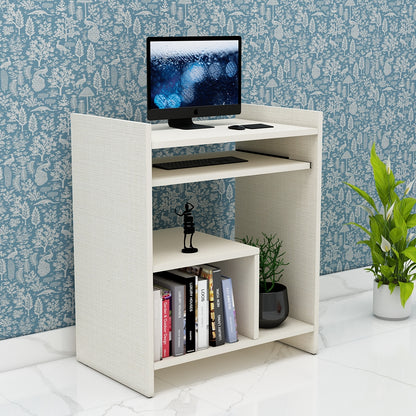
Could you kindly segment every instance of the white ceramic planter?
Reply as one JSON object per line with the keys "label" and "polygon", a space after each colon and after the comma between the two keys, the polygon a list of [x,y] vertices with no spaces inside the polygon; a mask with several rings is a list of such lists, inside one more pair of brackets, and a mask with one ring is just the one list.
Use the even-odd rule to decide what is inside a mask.
{"label": "white ceramic planter", "polygon": [[397,286],[391,294],[388,285],[383,285],[378,288],[378,283],[374,281],[373,286],[373,313],[377,318],[392,320],[402,320],[409,317],[411,313],[411,297],[407,301],[404,308],[401,304],[400,297],[400,288]]}

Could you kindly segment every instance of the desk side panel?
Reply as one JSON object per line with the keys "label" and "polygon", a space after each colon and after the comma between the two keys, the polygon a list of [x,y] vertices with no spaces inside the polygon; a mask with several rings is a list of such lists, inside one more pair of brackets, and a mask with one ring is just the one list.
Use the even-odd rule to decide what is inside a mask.
{"label": "desk side panel", "polygon": [[277,123],[282,122],[318,128],[318,134],[309,136],[255,141],[237,145],[239,149],[248,150],[283,156],[299,160],[311,162],[311,169],[307,171],[280,173],[262,176],[236,179],[236,237],[240,238],[245,235],[261,236],[261,232],[274,233],[283,241],[283,248],[286,253],[285,258],[290,264],[286,267],[282,283],[288,287],[290,315],[294,318],[313,325],[315,329],[313,334],[296,337],[285,342],[310,352],[317,352],[319,281],[320,239],[321,171],[322,113],[311,111],[247,105],[245,109],[244,117],[248,117],[247,111],[260,121]]}
{"label": "desk side panel", "polygon": [[150,126],[140,123],[79,114],[73,114],[71,119],[72,139],[73,193],[76,325],[77,360],[148,396],[152,396],[154,392],[153,354],[152,259],[151,157]]}

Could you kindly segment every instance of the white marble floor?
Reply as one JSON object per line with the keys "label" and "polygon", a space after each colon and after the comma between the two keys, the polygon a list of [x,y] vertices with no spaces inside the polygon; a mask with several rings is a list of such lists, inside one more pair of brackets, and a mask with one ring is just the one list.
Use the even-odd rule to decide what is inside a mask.
{"label": "white marble floor", "polygon": [[84,416],[131,416],[135,415],[176,416],[257,416],[261,415],[298,416],[389,415],[416,414],[416,304],[411,318],[404,321],[383,321],[372,316],[371,276],[361,269],[321,277],[320,328],[320,352],[316,356],[276,343],[181,366],[179,380],[177,368],[158,371],[156,381],[157,395],[150,400],[75,361],[74,356],[74,328],[69,328],[0,342],[0,416],[36,415],[45,416],[75,415]]}

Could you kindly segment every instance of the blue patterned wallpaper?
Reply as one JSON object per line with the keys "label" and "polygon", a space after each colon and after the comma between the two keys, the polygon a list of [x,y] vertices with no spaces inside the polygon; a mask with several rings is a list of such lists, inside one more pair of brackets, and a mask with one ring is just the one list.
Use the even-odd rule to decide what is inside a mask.
{"label": "blue patterned wallpaper", "polygon": [[[61,327],[74,324],[69,113],[78,112],[145,121],[146,77],[145,66],[145,37],[149,35],[243,35],[243,102],[314,109],[324,111],[321,271],[327,273],[366,265],[370,260],[365,248],[356,246],[360,231],[343,225],[350,220],[361,221],[355,198],[341,182],[348,181],[365,188],[371,176],[368,159],[370,145],[375,141],[382,157],[390,155],[394,171],[405,180],[412,177],[415,160],[415,96],[416,38],[415,30],[416,8],[411,2],[376,0],[361,2],[354,0],[265,1],[245,0],[105,0],[0,0],[0,339]],[[171,211],[189,199],[195,206],[195,220],[199,228],[219,235],[232,236],[234,232],[233,214],[234,192],[233,180],[166,188],[154,192],[155,227],[174,226],[179,220]]]}

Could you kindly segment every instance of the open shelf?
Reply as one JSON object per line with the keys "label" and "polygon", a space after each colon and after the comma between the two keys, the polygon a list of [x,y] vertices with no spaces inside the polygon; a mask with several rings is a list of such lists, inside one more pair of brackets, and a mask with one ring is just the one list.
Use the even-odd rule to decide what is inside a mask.
{"label": "open shelf", "polygon": [[304,127],[296,125],[282,124],[267,122],[266,124],[274,126],[271,128],[236,130],[230,130],[227,126],[255,123],[259,122],[254,120],[233,118],[235,119],[205,120],[200,124],[212,125],[216,128],[199,129],[197,136],[193,130],[183,130],[171,128],[166,124],[152,124],[152,149],[168,148],[201,145],[258,140],[276,138],[294,137],[314,135],[318,134],[318,129],[311,127]]}
{"label": "open shelf", "polygon": [[169,229],[157,230],[153,232],[153,273],[194,265],[210,263],[256,255],[260,252],[257,248],[233,241],[199,232],[195,232],[193,239],[194,246],[198,248],[198,252],[194,253],[182,253],[183,243],[183,228],[171,228]]}
{"label": "open shelf", "polygon": [[288,317],[279,327],[272,329],[260,329],[259,336],[257,339],[251,339],[240,334],[238,337],[238,342],[232,343],[227,343],[221,346],[215,347],[209,347],[206,349],[182,355],[183,356],[165,358],[160,361],[154,363],[154,369],[157,370],[177,365],[223,354],[271,342],[276,341],[295,336],[310,333],[314,331],[314,326],[310,324]]}
{"label": "open shelf", "polygon": [[278,173],[310,169],[310,162],[292,160],[285,158],[247,152],[235,151],[225,152],[207,153],[194,155],[154,159],[153,162],[206,158],[217,156],[235,156],[247,160],[246,162],[209,166],[171,170],[165,170],[158,168],[152,168],[152,187],[213,180],[225,178],[252,176],[265,174]]}

